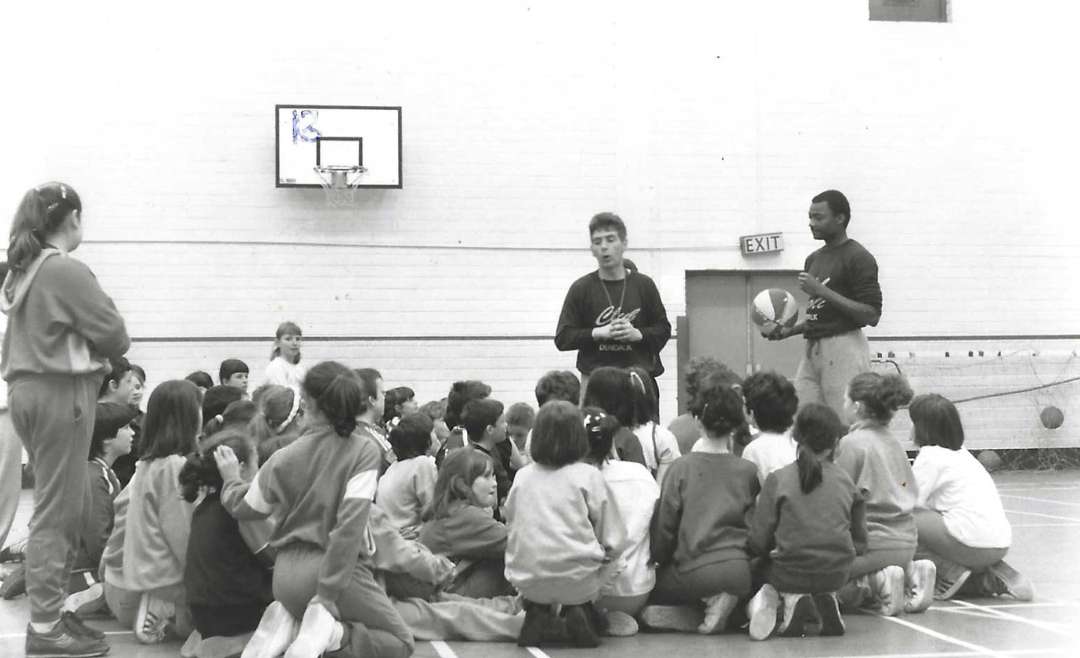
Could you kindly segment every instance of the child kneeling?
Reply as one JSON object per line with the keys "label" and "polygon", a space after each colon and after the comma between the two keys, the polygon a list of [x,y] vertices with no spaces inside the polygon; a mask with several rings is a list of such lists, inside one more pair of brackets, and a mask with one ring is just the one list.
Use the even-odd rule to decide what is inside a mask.
{"label": "child kneeling", "polygon": [[[823,404],[809,404],[798,413],[792,433],[798,445],[797,461],[772,472],[767,477],[757,505],[749,539],[750,550],[761,558],[757,569],[764,583],[748,606],[751,639],[764,640],[776,630],[780,636],[801,636],[815,609],[821,621],[820,635],[842,635],[845,630],[835,594],[847,581],[856,554],[865,551],[867,540],[864,504],[850,476],[832,462],[834,448],[844,429],[836,412]],[[781,600],[783,604],[782,622],[777,630],[778,612]]]}

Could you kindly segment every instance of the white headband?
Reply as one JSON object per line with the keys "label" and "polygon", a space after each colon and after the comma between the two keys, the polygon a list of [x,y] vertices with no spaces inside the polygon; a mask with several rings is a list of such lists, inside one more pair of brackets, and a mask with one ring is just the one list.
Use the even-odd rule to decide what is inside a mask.
{"label": "white headband", "polygon": [[275,433],[279,433],[282,431],[293,421],[297,414],[300,406],[300,396],[294,389],[293,394],[293,399],[291,411],[285,420],[275,428]]}

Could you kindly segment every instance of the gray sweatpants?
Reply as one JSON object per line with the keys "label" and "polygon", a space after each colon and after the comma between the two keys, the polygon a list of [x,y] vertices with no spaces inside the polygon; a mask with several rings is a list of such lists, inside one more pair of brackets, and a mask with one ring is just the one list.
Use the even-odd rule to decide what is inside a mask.
{"label": "gray sweatpants", "polygon": [[800,407],[810,403],[825,404],[834,410],[840,417],[844,419],[844,403],[848,384],[856,375],[870,371],[869,344],[861,328],[843,334],[817,339],[805,340],[805,351],[797,370],[794,382]]}
{"label": "gray sweatpants", "polygon": [[91,494],[87,464],[96,408],[96,397],[103,375],[32,375],[22,377],[9,384],[9,408],[14,427],[32,461],[34,478],[34,509],[31,519],[25,560],[28,596],[31,604],[31,621],[39,624],[58,620],[75,555],[77,540],[86,522]]}

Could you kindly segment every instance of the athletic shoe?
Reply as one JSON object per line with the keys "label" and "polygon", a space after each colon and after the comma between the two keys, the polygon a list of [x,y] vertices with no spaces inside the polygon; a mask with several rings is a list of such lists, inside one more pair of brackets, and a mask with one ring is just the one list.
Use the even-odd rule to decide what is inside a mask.
{"label": "athletic shoe", "polygon": [[868,580],[877,606],[876,611],[885,616],[897,616],[903,611],[905,600],[905,579],[904,570],[900,567],[893,564],[868,575]]}
{"label": "athletic shoe", "polygon": [[934,600],[948,600],[958,593],[968,580],[971,575],[971,570],[951,561],[942,560],[936,567]]}
{"label": "athletic shoe", "polygon": [[61,620],[73,634],[100,640],[104,640],[106,636],[103,632],[86,625],[80,617],[76,613],[69,611],[63,611],[61,614]]}
{"label": "athletic shoe", "polygon": [[6,600],[10,600],[26,593],[26,586],[25,563],[20,563],[4,578],[2,586],[0,586],[0,597]]}
{"label": "athletic shoe", "polygon": [[812,597],[808,594],[796,593],[780,593],[783,609],[783,617],[777,630],[777,634],[782,637],[801,637],[805,635],[805,627],[807,623],[817,620],[817,614]]}
{"label": "athletic shoe", "polygon": [[103,612],[106,607],[103,584],[95,582],[81,591],[77,591],[69,595],[62,606],[62,610],[73,612],[80,615],[91,615]]}
{"label": "athletic shoe", "polygon": [[299,628],[299,623],[286,609],[280,602],[274,601],[268,605],[261,618],[257,628],[249,641],[242,651],[241,658],[276,658],[285,652],[295,639]]}
{"label": "athletic shoe", "polygon": [[25,551],[27,543],[27,538],[25,537],[4,547],[0,552],[0,562],[24,561],[25,557]]}
{"label": "athletic shoe", "polygon": [[761,587],[747,605],[747,614],[750,620],[749,625],[749,633],[752,640],[765,640],[772,634],[776,627],[780,604],[780,596],[773,586],[766,584]]}
{"label": "athletic shoe", "polygon": [[905,573],[907,579],[905,592],[904,613],[920,613],[929,608],[933,601],[936,584],[936,566],[931,560],[921,559],[909,563]]}
{"label": "athletic shoe", "polygon": [[26,631],[25,654],[27,658],[93,658],[106,655],[109,650],[109,646],[105,640],[78,635],[72,632],[66,624],[61,621],[56,624],[52,631],[44,633],[37,633],[29,624]]}
{"label": "athletic shoe", "polygon": [[647,628],[683,632],[696,632],[702,623],[704,618],[703,614],[698,608],[689,606],[649,605],[644,608],[639,617],[640,621],[644,623]]}
{"label": "athletic shoe", "polygon": [[839,604],[842,608],[849,611],[858,610],[873,598],[873,594],[869,582],[869,576],[863,575],[850,580],[842,586],[840,590],[836,593]]}
{"label": "athletic shoe", "polygon": [[584,605],[569,605],[563,607],[563,615],[565,619],[567,634],[573,646],[581,648],[594,648],[600,646],[600,639],[589,617],[589,612]]}
{"label": "athletic shoe", "polygon": [[819,593],[812,596],[814,604],[821,622],[820,636],[842,636],[845,632],[845,625],[839,609],[839,604],[835,593]]}
{"label": "athletic shoe", "polygon": [[176,611],[174,603],[155,597],[148,592],[142,594],[134,624],[134,631],[137,641],[146,644],[157,644],[165,641],[170,630],[171,624],[176,615]]}
{"label": "athletic shoe", "polygon": [[1006,594],[1020,601],[1031,601],[1034,597],[1034,586],[1029,580],[1001,559],[979,575],[981,579],[980,585],[984,593],[995,596]]}
{"label": "athletic shoe", "polygon": [[697,629],[700,634],[713,634],[721,632],[725,629],[727,619],[738,603],[738,598],[732,594],[723,592],[717,595],[703,599],[705,606],[704,619]]}
{"label": "athletic shoe", "polygon": [[639,631],[639,627],[637,621],[627,613],[619,611],[606,611],[607,629],[606,635],[616,637],[627,637],[636,635]]}
{"label": "athletic shoe", "polygon": [[340,641],[343,629],[339,623],[322,604],[308,604],[295,639],[289,646],[285,653],[285,658],[317,658],[335,644],[335,640]]}
{"label": "athletic shoe", "polygon": [[523,604],[525,611],[525,619],[518,640],[518,645],[522,647],[535,647],[544,646],[565,641],[565,621],[553,614],[550,605],[540,604],[525,600]]}

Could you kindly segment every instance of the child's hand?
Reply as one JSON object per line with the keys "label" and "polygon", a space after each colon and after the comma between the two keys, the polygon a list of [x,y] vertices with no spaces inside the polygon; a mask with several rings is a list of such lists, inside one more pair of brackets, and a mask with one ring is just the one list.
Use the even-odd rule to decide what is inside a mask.
{"label": "child's hand", "polygon": [[240,466],[239,461],[233,450],[228,445],[219,445],[214,452],[214,459],[222,479],[226,482],[240,479]]}

